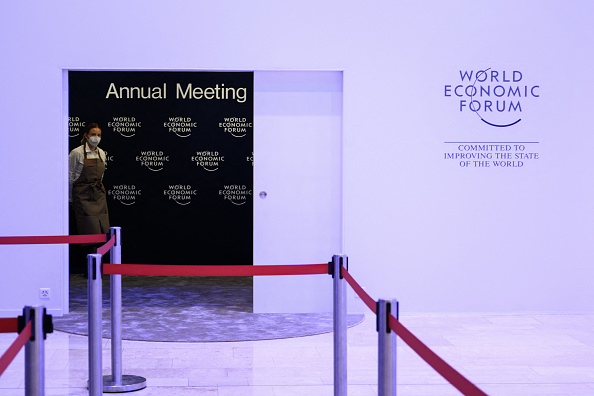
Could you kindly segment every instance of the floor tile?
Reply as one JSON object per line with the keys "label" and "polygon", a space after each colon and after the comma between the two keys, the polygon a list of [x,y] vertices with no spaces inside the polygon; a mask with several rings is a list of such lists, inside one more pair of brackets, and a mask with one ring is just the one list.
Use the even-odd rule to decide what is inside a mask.
{"label": "floor tile", "polygon": [[[405,318],[407,327],[449,364],[491,396],[540,395],[594,395],[594,315],[411,315]],[[201,343],[124,341],[122,357],[123,373],[147,377],[148,387],[133,395],[300,396],[333,395],[333,338],[331,333],[312,336],[279,340]],[[75,396],[88,394],[86,387],[88,358],[86,337],[56,331],[48,336],[46,347],[46,395]],[[362,323],[348,330],[347,376],[349,396],[377,395],[377,337],[374,318],[369,314]],[[400,395],[457,395],[461,394],[403,342],[397,341],[397,371],[398,391]],[[24,356],[22,350],[0,379],[0,396],[22,395],[24,391]],[[110,374],[110,341],[103,340],[104,374]],[[0,334],[0,353],[7,349],[15,337],[8,334]]]}

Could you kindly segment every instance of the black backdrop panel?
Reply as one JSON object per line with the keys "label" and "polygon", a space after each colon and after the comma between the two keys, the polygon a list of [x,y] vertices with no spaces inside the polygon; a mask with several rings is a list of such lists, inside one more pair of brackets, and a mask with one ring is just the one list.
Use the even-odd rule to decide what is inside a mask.
{"label": "black backdrop panel", "polygon": [[104,181],[107,191],[111,225],[122,227],[123,263],[172,264],[252,264],[253,220],[252,190],[253,180],[253,72],[102,72],[70,71],[69,76],[69,122],[70,150],[79,146],[85,122],[98,122],[102,130],[101,148],[106,151],[108,159]]}

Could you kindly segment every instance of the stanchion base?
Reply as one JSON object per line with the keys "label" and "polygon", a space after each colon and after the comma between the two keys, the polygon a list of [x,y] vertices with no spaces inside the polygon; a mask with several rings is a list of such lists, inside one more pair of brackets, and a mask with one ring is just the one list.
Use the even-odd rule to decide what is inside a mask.
{"label": "stanchion base", "polygon": [[128,392],[140,390],[147,387],[146,378],[138,376],[132,375],[122,375],[122,379],[121,384],[117,385],[113,382],[111,375],[104,375],[103,378],[103,393],[113,393]]}

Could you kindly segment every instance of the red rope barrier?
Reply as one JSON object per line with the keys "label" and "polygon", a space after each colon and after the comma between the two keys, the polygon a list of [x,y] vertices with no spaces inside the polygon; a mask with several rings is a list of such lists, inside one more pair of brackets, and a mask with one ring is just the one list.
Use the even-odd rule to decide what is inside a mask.
{"label": "red rope barrier", "polygon": [[426,362],[451,384],[463,394],[467,396],[488,396],[484,392],[458,372],[442,359],[423,343],[413,334],[397,320],[391,313],[389,316],[389,327]]}
{"label": "red rope barrier", "polygon": [[5,319],[0,319],[0,333],[10,333],[17,332],[18,330],[18,319],[16,318],[3,318]]}
{"label": "red rope barrier", "polygon": [[17,338],[0,359],[0,377],[13,360],[21,349],[31,337],[32,331],[32,323],[30,320]]}
{"label": "red rope barrier", "polygon": [[106,234],[92,234],[90,235],[78,235],[56,236],[24,236],[0,237],[0,245],[34,244],[60,244],[65,243],[69,244],[92,243],[99,243],[106,242],[107,238]]}
{"label": "red rope barrier", "polygon": [[[389,325],[392,330],[427,363],[441,375],[446,380],[463,394],[467,396],[488,396],[484,392],[458,372],[436,354],[405,327],[391,314],[389,316]],[[377,314],[377,304],[359,285],[343,266],[342,269],[342,275],[367,306],[372,310],[374,314]]]}
{"label": "red rope barrier", "polygon": [[223,276],[227,277],[234,276],[255,276],[278,275],[295,275],[328,274],[328,264],[288,265],[253,266],[249,265],[169,265],[133,264],[103,264],[104,274],[135,275],[158,276]]}
{"label": "red rope barrier", "polygon": [[350,285],[353,289],[360,297],[362,300],[370,309],[374,314],[377,314],[377,302],[371,298],[369,294],[365,292],[361,286],[357,283],[344,267],[341,267],[342,274],[345,279]]}
{"label": "red rope barrier", "polygon": [[115,243],[115,235],[113,235],[107,243],[97,249],[97,254],[99,254],[102,256],[106,253],[112,248]]}

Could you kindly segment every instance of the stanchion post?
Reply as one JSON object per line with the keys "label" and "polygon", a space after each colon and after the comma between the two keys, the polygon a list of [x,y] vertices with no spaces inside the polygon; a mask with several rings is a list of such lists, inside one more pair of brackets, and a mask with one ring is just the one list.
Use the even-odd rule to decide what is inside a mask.
{"label": "stanchion post", "polygon": [[346,280],[343,278],[341,268],[343,265],[347,268],[348,258],[346,255],[334,255],[330,266],[333,279],[333,308],[334,322],[333,326],[334,334],[334,396],[347,396],[347,336],[346,291]]}
{"label": "stanchion post", "polygon": [[44,344],[47,333],[53,332],[53,328],[51,315],[46,315],[46,309],[42,306],[26,306],[23,310],[22,322],[23,326],[30,321],[32,322],[32,332],[31,337],[25,345],[25,396],[40,396],[44,395],[45,385],[45,346]]}
{"label": "stanchion post", "polygon": [[[110,299],[111,321],[111,359],[112,375],[103,376],[103,392],[108,393],[115,393],[135,391],[146,387],[146,378],[132,375],[122,375],[122,333],[121,329],[122,317],[122,291],[121,274],[110,275]],[[110,227],[110,239],[115,235],[115,240],[114,244],[110,250],[110,260],[111,264],[121,264],[121,227]]]}
{"label": "stanchion post", "polygon": [[87,254],[88,276],[88,356],[89,376],[88,387],[90,396],[98,396],[103,394],[102,373],[102,279],[101,254]]}
{"label": "stanchion post", "polygon": [[396,396],[396,335],[389,327],[389,313],[398,318],[398,304],[397,300],[390,300],[380,299],[377,304],[377,320],[378,342],[378,396]]}
{"label": "stanchion post", "polygon": [[[104,378],[104,387],[111,385],[106,383],[110,380],[114,386],[122,386],[122,380],[121,334],[122,305],[121,300],[121,274],[110,275],[110,287],[111,297],[110,301],[111,315],[111,354],[112,374],[111,378]],[[115,242],[110,251],[110,263],[115,264],[121,264],[121,227],[110,227],[110,237],[115,236]]]}

